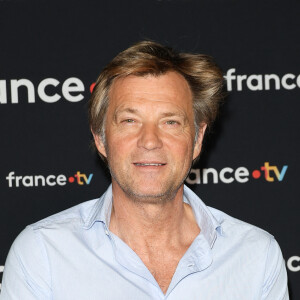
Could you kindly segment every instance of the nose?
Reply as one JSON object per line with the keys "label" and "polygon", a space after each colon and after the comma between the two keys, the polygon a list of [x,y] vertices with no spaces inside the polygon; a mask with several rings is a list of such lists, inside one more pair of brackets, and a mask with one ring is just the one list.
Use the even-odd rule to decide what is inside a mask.
{"label": "nose", "polygon": [[152,150],[161,148],[163,144],[160,136],[159,129],[155,124],[143,124],[142,129],[141,127],[140,135],[138,139],[137,145],[139,148],[143,148],[147,150]]}

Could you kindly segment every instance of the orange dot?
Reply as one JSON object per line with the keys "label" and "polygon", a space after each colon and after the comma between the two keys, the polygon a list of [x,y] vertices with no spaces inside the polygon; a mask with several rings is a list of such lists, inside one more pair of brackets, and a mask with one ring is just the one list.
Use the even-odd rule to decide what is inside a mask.
{"label": "orange dot", "polygon": [[92,83],[90,86],[90,92],[92,93],[95,86],[95,83]]}
{"label": "orange dot", "polygon": [[258,170],[254,170],[252,173],[253,178],[257,179],[261,176],[261,172]]}
{"label": "orange dot", "polygon": [[74,182],[74,177],[69,177],[68,180],[71,184],[72,183]]}

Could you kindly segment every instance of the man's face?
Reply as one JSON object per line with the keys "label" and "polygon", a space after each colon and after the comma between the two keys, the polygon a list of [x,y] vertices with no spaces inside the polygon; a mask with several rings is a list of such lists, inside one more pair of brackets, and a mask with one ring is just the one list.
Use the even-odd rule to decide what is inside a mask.
{"label": "man's face", "polygon": [[134,200],[152,202],[157,202],[174,197],[189,172],[192,161],[200,152],[205,126],[200,129],[198,140],[194,144],[195,132],[192,99],[192,94],[187,82],[181,75],[175,72],[169,72],[164,75],[156,76],[131,76],[117,79],[113,82],[109,94],[109,105],[106,117],[105,128],[106,144],[104,145],[98,136],[95,136],[96,145],[100,153],[107,157],[112,177],[112,183],[122,189],[125,194]]}

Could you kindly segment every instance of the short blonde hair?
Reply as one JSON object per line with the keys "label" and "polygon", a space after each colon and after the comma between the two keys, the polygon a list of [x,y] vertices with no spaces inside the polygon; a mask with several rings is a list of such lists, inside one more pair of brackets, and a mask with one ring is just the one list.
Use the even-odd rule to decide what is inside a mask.
{"label": "short blonde hair", "polygon": [[[193,95],[193,105],[195,129],[197,135],[201,124],[205,123],[210,127],[216,117],[218,110],[220,101],[223,96],[223,83],[224,81],[222,72],[211,57],[203,54],[177,53],[172,49],[152,41],[142,41],[137,43],[120,53],[103,69],[96,82],[89,104],[89,117],[90,127],[94,134],[99,135],[105,145],[105,117],[109,102],[108,94],[113,81],[118,78],[131,75],[140,76],[150,75],[157,76],[162,75],[170,71],[174,71],[179,73],[185,78],[189,85]],[[100,155],[104,160],[106,159]]]}

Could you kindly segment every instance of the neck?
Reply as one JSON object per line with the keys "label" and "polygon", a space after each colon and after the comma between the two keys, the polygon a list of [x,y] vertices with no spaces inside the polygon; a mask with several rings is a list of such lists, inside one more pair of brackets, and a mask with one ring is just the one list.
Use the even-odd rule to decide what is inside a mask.
{"label": "neck", "polygon": [[174,196],[166,201],[149,202],[144,199],[136,199],[132,200],[129,196],[124,193],[117,183],[113,182],[113,204],[109,229],[126,243],[133,248],[144,248],[149,246],[154,247],[157,245],[161,246],[173,244],[174,246],[184,240],[186,240],[186,234],[190,231],[191,227],[194,228],[193,233],[200,230],[195,221],[191,207],[183,202],[183,184],[179,189]]}

